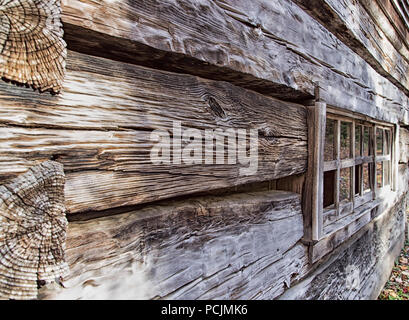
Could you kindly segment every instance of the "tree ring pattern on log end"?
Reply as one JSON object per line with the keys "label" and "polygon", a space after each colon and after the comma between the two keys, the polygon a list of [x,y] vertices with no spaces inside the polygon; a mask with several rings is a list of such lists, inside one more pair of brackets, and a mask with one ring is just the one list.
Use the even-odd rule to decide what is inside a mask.
{"label": "tree ring pattern on log end", "polygon": [[39,286],[43,285],[48,281],[56,280],[58,284],[68,273],[68,266],[65,260],[65,253],[66,231],[68,223],[65,215],[64,194],[65,177],[62,164],[52,161],[45,161],[39,165],[35,166],[6,184],[0,186],[0,297],[8,299],[36,299]]}
{"label": "tree ring pattern on log end", "polygon": [[0,0],[0,76],[4,81],[23,86],[30,87],[41,92],[49,91],[53,94],[58,93],[61,89],[65,71],[65,61],[67,53],[66,44],[63,38],[63,30],[60,18],[61,13],[60,0]]}

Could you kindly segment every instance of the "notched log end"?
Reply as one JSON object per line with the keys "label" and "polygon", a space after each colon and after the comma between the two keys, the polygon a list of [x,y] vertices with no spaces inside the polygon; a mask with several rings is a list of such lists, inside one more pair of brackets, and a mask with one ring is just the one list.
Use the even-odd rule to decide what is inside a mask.
{"label": "notched log end", "polygon": [[41,92],[49,92],[54,95],[60,93],[65,72],[65,60],[67,55],[66,44],[63,38],[63,32],[61,20],[60,0],[34,1],[30,0],[8,1],[0,0],[0,77],[5,81],[20,86],[30,87]]}
{"label": "notched log end", "polygon": [[6,78],[8,77],[3,76],[2,78],[1,76],[1,80],[7,83],[14,85],[18,87],[22,87],[34,89],[32,90],[41,93],[49,93],[54,96],[59,94],[60,93],[62,88],[61,85],[62,84],[59,84],[54,87],[46,89],[41,89],[43,88],[33,85],[31,85],[27,83],[23,83],[13,80]]}
{"label": "notched log end", "polygon": [[39,165],[32,167],[25,173],[15,178],[8,183],[0,186],[0,297],[8,299],[35,299],[38,293],[38,289],[49,281],[60,279],[68,274],[68,266],[65,260],[65,247],[67,222],[65,214],[64,197],[64,190],[65,178],[62,164],[52,161],[45,161]]}

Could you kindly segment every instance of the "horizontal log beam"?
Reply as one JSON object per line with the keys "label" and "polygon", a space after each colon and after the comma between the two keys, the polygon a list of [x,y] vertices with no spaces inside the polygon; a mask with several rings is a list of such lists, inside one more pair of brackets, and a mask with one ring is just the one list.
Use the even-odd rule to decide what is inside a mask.
{"label": "horizontal log beam", "polygon": [[409,96],[409,79],[407,75],[409,72],[409,48],[404,41],[394,30],[387,17],[383,15],[381,9],[377,6],[376,1],[363,0],[357,1],[320,0],[316,1],[308,0],[293,0],[309,13],[313,17],[356,53],[365,60],[378,72],[389,80]]}
{"label": "horizontal log beam", "polygon": [[[238,0],[224,1],[200,1],[182,0],[177,6],[168,1],[134,1],[120,5],[116,2],[79,0],[72,1],[64,0],[63,5],[63,20],[68,46],[74,50],[162,69],[193,74],[212,79],[222,80],[269,95],[289,100],[307,99],[314,95],[315,82],[320,81],[329,86],[327,103],[379,119],[392,122],[407,121],[408,99],[395,85],[382,76],[347,46],[339,41],[299,7],[289,1],[280,0],[273,3],[262,0],[251,2]],[[106,14],[107,10],[111,14],[108,22]]]}
{"label": "horizontal log beam", "polygon": [[[67,176],[66,191],[66,204],[69,213],[98,210],[149,202],[161,199],[255,182],[271,180],[305,172],[307,160],[307,134],[306,111],[304,106],[271,98],[232,85],[228,83],[205,80],[189,75],[174,74],[73,52],[69,52],[66,81],[62,93],[57,96],[40,94],[27,89],[0,83],[0,178],[4,180],[23,172],[33,165],[47,159],[53,159],[62,163]],[[179,122],[184,129],[197,128],[203,136],[206,129],[247,129],[247,135],[252,128],[258,132],[258,158],[257,171],[252,175],[242,175],[241,170],[251,164],[228,163],[226,158],[223,164],[187,163],[183,162],[166,164],[154,164],[150,158],[150,152],[155,144],[150,135],[154,129],[166,130],[172,138],[174,122]],[[224,144],[227,153],[227,139]]]}
{"label": "horizontal log beam", "polygon": [[67,261],[70,267],[70,274],[64,281],[65,288],[42,288],[41,299],[154,299],[271,299],[283,293],[285,287],[305,276],[308,269],[308,249],[298,242],[303,233],[300,195],[282,191],[263,192],[243,193],[227,196],[210,196],[181,201],[169,201],[166,205],[154,206],[113,216],[70,223],[67,235]]}

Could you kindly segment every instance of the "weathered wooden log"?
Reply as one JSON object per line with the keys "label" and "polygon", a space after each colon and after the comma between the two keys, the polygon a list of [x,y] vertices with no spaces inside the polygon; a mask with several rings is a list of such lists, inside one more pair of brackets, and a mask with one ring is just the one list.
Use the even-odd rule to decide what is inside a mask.
{"label": "weathered wooden log", "polygon": [[303,0],[293,0],[308,12],[327,29],[370,64],[373,68],[405,93],[409,95],[409,80],[407,76],[409,72],[409,48],[402,38],[396,33],[391,23],[379,8],[376,1],[367,1],[369,0],[356,1],[318,0],[319,1]]}
{"label": "weathered wooden log", "polygon": [[[270,180],[305,172],[307,159],[307,128],[305,107],[294,103],[284,102],[222,82],[210,81],[187,75],[174,74],[70,52],[68,62],[68,70],[63,92],[58,96],[43,95],[27,90],[0,83],[2,107],[0,111],[0,172],[3,180],[25,171],[28,167],[47,159],[56,159],[64,165],[67,178],[66,189],[66,204],[69,212],[107,209],[117,206],[129,205],[219,188],[229,187],[251,182]],[[245,176],[240,174],[240,169],[249,165],[238,163],[228,164],[227,159],[222,164],[188,163],[153,164],[149,155],[156,142],[151,139],[151,132],[156,129],[167,130],[172,138],[174,121],[180,121],[183,128],[196,128],[203,134],[206,129],[253,129],[258,131],[258,155],[257,172],[253,175]]]}
{"label": "weathered wooden log", "polygon": [[[219,1],[179,1],[177,6],[172,2],[160,1],[134,1],[120,5],[106,1],[97,3],[85,0],[63,1],[63,20],[69,45],[72,49],[94,54],[102,51],[104,56],[163,69],[194,74],[209,78],[228,81],[263,93],[289,99],[310,98],[314,93],[315,81],[323,81],[330,89],[325,101],[329,104],[392,122],[404,119],[405,112],[408,108],[408,98],[392,83],[380,75],[363,59],[335,37],[299,7],[289,1]],[[110,22],[106,23],[106,9],[110,12]]]}
{"label": "weathered wooden log", "polygon": [[169,201],[165,204],[152,206],[132,212],[85,221],[71,222],[68,229],[67,256],[71,271],[64,284],[66,288],[44,288],[39,297],[49,299],[99,299],[103,298],[116,299],[153,299],[268,299],[276,297],[294,282],[303,277],[308,269],[307,249],[298,242],[303,233],[300,195],[282,191],[263,192],[234,194],[229,196],[213,196],[194,198],[184,201]]}

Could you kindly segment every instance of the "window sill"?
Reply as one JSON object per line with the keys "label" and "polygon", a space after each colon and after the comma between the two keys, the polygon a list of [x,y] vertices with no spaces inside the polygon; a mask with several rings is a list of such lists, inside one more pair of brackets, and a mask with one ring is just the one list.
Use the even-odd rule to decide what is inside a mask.
{"label": "window sill", "polygon": [[378,199],[364,204],[355,209],[354,213],[346,216],[324,228],[324,236],[317,242],[310,245],[309,256],[311,263],[314,263],[336,248],[342,243],[352,236],[376,217],[376,209],[382,201]]}
{"label": "window sill", "polygon": [[[335,225],[340,224],[344,226],[346,223],[342,222],[352,217],[351,216],[355,217],[357,213],[361,212],[361,207],[369,202],[373,202],[373,193],[370,191],[361,196],[357,194],[354,199],[354,205],[350,202],[345,202],[340,204],[340,213],[337,217],[337,211],[333,206],[326,208],[324,208],[323,212],[324,234],[328,234],[330,229]],[[355,206],[355,209],[352,207]]]}

